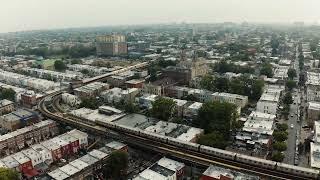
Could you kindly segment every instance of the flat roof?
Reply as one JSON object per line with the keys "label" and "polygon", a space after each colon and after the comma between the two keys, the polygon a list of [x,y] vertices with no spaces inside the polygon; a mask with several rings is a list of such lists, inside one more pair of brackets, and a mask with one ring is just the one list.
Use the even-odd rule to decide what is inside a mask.
{"label": "flat roof", "polygon": [[67,164],[63,166],[59,168],[59,169],[70,176],[71,176],[75,174],[80,171],[80,170],[73,166],[69,164]]}
{"label": "flat roof", "polygon": [[80,170],[82,170],[89,166],[89,164],[85,162],[80,160],[81,159],[77,159],[69,163],[71,165]]}
{"label": "flat roof", "polygon": [[59,137],[52,138],[51,141],[55,143],[59,146],[64,146],[69,145],[69,142],[68,142],[64,140],[60,137],[58,136]]}
{"label": "flat roof", "polygon": [[93,150],[90,152],[88,154],[96,158],[101,160],[102,159],[108,156],[108,154],[104,152],[94,149],[95,150]]}
{"label": "flat roof", "polygon": [[117,141],[113,141],[108,143],[105,145],[105,146],[110,148],[118,150],[123,148],[124,147],[128,146],[127,145],[123,143]]}
{"label": "flat roof", "polygon": [[9,168],[14,168],[19,166],[19,162],[12,157],[12,155],[10,156],[4,157],[4,158],[0,160]]}
{"label": "flat roof", "polygon": [[197,102],[195,102],[188,107],[190,109],[200,109],[202,107],[203,103]]}
{"label": "flat roof", "polygon": [[26,155],[21,152],[19,152],[12,155],[12,156],[19,164],[23,164],[31,160],[26,156]]}
{"label": "flat roof", "polygon": [[233,179],[234,177],[234,176],[231,171],[231,170],[215,166],[211,165],[210,165],[203,174],[204,175],[208,176],[213,178],[220,179],[220,175],[227,176]]}
{"label": "flat roof", "polygon": [[185,164],[171,159],[164,157],[160,159],[157,163],[159,165],[171,170],[176,172],[185,167]]}
{"label": "flat roof", "polygon": [[88,137],[87,133],[81,131],[76,129],[74,129],[66,133],[68,134],[75,137],[80,139],[81,138],[87,138]]}
{"label": "flat roof", "polygon": [[308,108],[314,110],[320,110],[320,102],[308,102]]}
{"label": "flat roof", "polygon": [[53,139],[49,139],[49,140],[41,142],[40,144],[44,147],[50,150],[55,150],[60,148],[60,146],[56,143],[53,141],[51,140]]}
{"label": "flat roof", "polygon": [[272,121],[275,120],[276,116],[276,115],[265,113],[257,111],[252,111],[248,118],[250,120],[268,120]]}
{"label": "flat roof", "polygon": [[59,169],[55,169],[55,170],[48,173],[47,174],[51,177],[56,180],[63,180],[69,178],[70,176],[64,172]]}
{"label": "flat roof", "polygon": [[83,156],[80,158],[78,159],[90,165],[94,164],[99,161],[98,159],[88,154],[84,156]]}
{"label": "flat roof", "polygon": [[145,170],[139,174],[139,176],[148,180],[167,180],[167,177],[164,176],[152,170],[148,169]]}

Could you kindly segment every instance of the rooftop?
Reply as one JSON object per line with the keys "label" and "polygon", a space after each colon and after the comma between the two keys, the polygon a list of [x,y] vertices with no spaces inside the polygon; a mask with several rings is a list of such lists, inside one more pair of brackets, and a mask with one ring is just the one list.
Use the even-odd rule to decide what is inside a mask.
{"label": "rooftop", "polygon": [[109,155],[101,151],[94,149],[96,150],[93,150],[90,152],[88,154],[100,160],[103,159]]}
{"label": "rooftop", "polygon": [[63,180],[69,178],[69,175],[65,173],[59,169],[55,169],[55,170],[48,173],[49,176],[56,180]]}
{"label": "rooftop", "polygon": [[308,102],[308,109],[316,110],[320,110],[320,102]]}
{"label": "rooftop", "polygon": [[61,171],[69,175],[70,176],[74,175],[75,174],[80,171],[80,170],[69,164],[66,164],[66,165],[59,168]]}
{"label": "rooftop", "polygon": [[69,163],[69,164],[78,169],[81,170],[89,166],[90,165],[85,162],[80,160],[81,159],[77,159],[73,161]]}
{"label": "rooftop", "polygon": [[84,156],[83,156],[80,158],[78,159],[90,165],[94,164],[94,163],[98,162],[98,159],[88,154]]}
{"label": "rooftop", "polygon": [[220,175],[227,176],[233,179],[234,177],[234,176],[230,170],[228,169],[221,168],[216,166],[210,165],[209,168],[202,174],[216,179],[220,179]]}
{"label": "rooftop", "polygon": [[113,141],[111,142],[106,144],[105,146],[116,150],[122,149],[122,148],[127,146],[127,145],[117,141]]}
{"label": "rooftop", "polygon": [[19,152],[12,155],[12,156],[19,164],[23,164],[31,160],[25,155],[21,152]]}
{"label": "rooftop", "polygon": [[171,159],[164,157],[160,159],[157,163],[159,165],[166,168],[176,172],[185,167],[185,164]]}
{"label": "rooftop", "polygon": [[310,143],[310,154],[311,152],[310,159],[310,166],[313,168],[320,168],[320,144],[316,143]]}

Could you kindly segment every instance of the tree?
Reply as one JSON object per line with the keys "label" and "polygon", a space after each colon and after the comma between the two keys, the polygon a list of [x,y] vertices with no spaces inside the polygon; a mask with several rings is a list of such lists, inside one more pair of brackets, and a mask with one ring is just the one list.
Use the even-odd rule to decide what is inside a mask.
{"label": "tree", "polygon": [[105,178],[110,179],[108,178],[115,179],[120,179],[125,177],[123,176],[127,173],[125,171],[127,170],[128,166],[128,153],[123,151],[113,151],[110,155],[106,163],[106,166],[104,166],[103,171]]}
{"label": "tree", "polygon": [[81,64],[82,62],[82,60],[78,59],[72,59],[71,62],[71,64]]}
{"label": "tree", "polygon": [[270,63],[264,63],[262,66],[261,70],[260,68],[260,75],[264,75],[268,77],[269,78],[271,78],[273,76],[273,72],[272,67]]}
{"label": "tree", "polygon": [[251,95],[248,96],[252,98],[251,99],[257,100],[260,99],[261,96],[263,92],[264,85],[264,81],[262,80],[254,80],[253,84],[252,85],[252,89],[251,93],[252,91]]}
{"label": "tree", "polygon": [[214,88],[214,80],[212,76],[208,75],[205,76],[201,79],[200,84],[201,88],[208,90],[213,90]]}
{"label": "tree", "polygon": [[12,89],[10,88],[8,89],[2,89],[1,91],[0,98],[3,99],[7,99],[12,101],[16,100],[15,99],[16,92]]}
{"label": "tree", "polygon": [[213,132],[209,134],[202,135],[199,137],[198,142],[199,144],[213,147],[223,149],[227,148],[228,142],[222,134],[218,132]]}
{"label": "tree", "polygon": [[281,141],[279,142],[287,140],[288,133],[284,131],[274,131],[273,136],[273,138],[277,141]]}
{"label": "tree", "polygon": [[229,138],[229,134],[233,123],[235,123],[238,115],[236,111],[236,109],[235,105],[229,103],[216,101],[212,101],[214,102],[208,102],[203,104],[201,108],[199,110],[197,118],[193,120],[193,124],[198,127],[205,129],[205,133],[218,132],[223,135],[226,139],[227,141]]}
{"label": "tree", "polygon": [[296,82],[293,80],[289,80],[286,82],[286,86],[289,91],[293,91],[291,90],[296,87]]}
{"label": "tree", "polygon": [[283,156],[285,155],[280,152],[277,152],[272,155],[272,160],[278,162],[282,162],[285,156]]}
{"label": "tree", "polygon": [[277,141],[273,143],[273,149],[281,152],[286,150],[287,148],[287,146],[285,142],[281,142]]}
{"label": "tree", "polygon": [[21,179],[19,177],[19,173],[16,171],[12,169],[6,168],[2,168],[1,166],[0,170],[1,174],[0,172],[0,179],[3,180],[17,180]]}
{"label": "tree", "polygon": [[167,121],[171,118],[174,112],[175,106],[176,106],[176,102],[174,100],[167,98],[160,97],[152,103],[151,115],[156,118]]}
{"label": "tree", "polygon": [[278,124],[276,125],[278,130],[281,131],[286,131],[288,129],[288,125],[285,123],[280,123],[282,124]]}
{"label": "tree", "polygon": [[57,60],[54,62],[54,66],[57,71],[63,71],[67,68],[66,64],[62,61],[61,60]]}
{"label": "tree", "polygon": [[291,93],[289,92],[287,92],[284,97],[283,99],[283,103],[289,105],[293,103],[293,99]]}
{"label": "tree", "polygon": [[290,80],[291,79],[292,81],[296,76],[297,78],[296,70],[292,68],[289,68],[287,74]]}
{"label": "tree", "polygon": [[130,113],[134,113],[138,111],[139,109],[136,105],[131,102],[127,103],[125,103],[124,110],[125,108],[125,112]]}
{"label": "tree", "polygon": [[215,79],[214,82],[214,86],[217,91],[222,92],[228,92],[230,88],[230,82],[227,78],[221,77],[219,77]]}
{"label": "tree", "polygon": [[82,69],[81,72],[82,74],[86,74],[86,75],[90,73],[88,69]]}
{"label": "tree", "polygon": [[85,100],[84,98],[80,104],[80,108],[84,107],[86,108],[93,109],[97,109],[99,107],[98,102],[95,98],[85,98]]}

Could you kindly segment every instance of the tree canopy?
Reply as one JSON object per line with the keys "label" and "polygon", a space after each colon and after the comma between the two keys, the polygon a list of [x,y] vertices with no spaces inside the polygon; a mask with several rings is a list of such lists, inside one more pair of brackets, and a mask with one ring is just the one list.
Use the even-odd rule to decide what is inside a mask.
{"label": "tree canopy", "polygon": [[54,62],[54,66],[57,71],[62,71],[66,70],[67,66],[66,65],[63,61],[59,60],[57,60]]}
{"label": "tree canopy", "polygon": [[0,98],[3,99],[7,99],[12,101],[16,100],[15,99],[16,92],[12,89],[10,88],[8,89],[2,89],[0,94]]}
{"label": "tree canopy", "polygon": [[198,143],[204,145],[218,148],[223,149],[227,148],[228,142],[222,134],[218,132],[213,132],[209,134],[201,135],[199,138]]}
{"label": "tree canopy", "polygon": [[156,118],[167,121],[171,118],[174,112],[174,111],[176,104],[172,99],[160,97],[161,98],[156,99],[152,104],[151,115]]}
{"label": "tree canopy", "polygon": [[265,63],[261,66],[263,67],[260,69],[260,75],[264,75],[268,77],[269,78],[273,77],[273,72],[272,65],[269,63]]}
{"label": "tree canopy", "polygon": [[287,146],[285,142],[281,142],[277,141],[278,142],[274,142],[273,145],[273,150],[276,150],[282,152],[280,151],[285,151],[287,148]]}
{"label": "tree canopy", "polygon": [[232,122],[233,124],[236,120],[237,114],[235,105],[229,103],[216,101],[212,101],[214,102],[208,102],[203,104],[203,106],[199,109],[198,116],[193,122],[194,125],[204,129],[206,133],[210,133],[215,131],[218,132],[222,133],[224,135],[228,136],[231,128]]}
{"label": "tree canopy", "polygon": [[291,80],[294,79],[296,76],[297,78],[296,70],[292,68],[289,68],[287,74],[290,80],[291,78]]}
{"label": "tree canopy", "polygon": [[289,92],[287,92],[284,97],[283,99],[283,103],[288,105],[293,103],[293,101],[292,94]]}
{"label": "tree canopy", "polygon": [[297,86],[296,82],[293,80],[289,80],[286,82],[286,86],[289,91],[292,91],[294,87],[295,88]]}
{"label": "tree canopy", "polygon": [[283,156],[285,155],[280,152],[275,152],[274,154],[273,152],[272,159],[272,160],[278,162],[282,162],[285,156]]}
{"label": "tree canopy", "polygon": [[104,166],[103,171],[103,173],[106,178],[117,179],[121,179],[126,174],[125,171],[127,170],[128,166],[128,153],[121,151],[115,151],[111,153],[106,163],[106,166]]}
{"label": "tree canopy", "polygon": [[0,170],[1,174],[0,172],[0,180],[17,180],[21,179],[19,177],[19,173],[16,171],[12,169],[6,168],[2,168],[1,166]]}
{"label": "tree canopy", "polygon": [[204,76],[200,82],[200,86],[205,89],[212,91],[224,92],[238,94],[242,95],[247,96],[252,100],[258,100],[263,92],[264,82],[263,80],[256,79],[252,79],[247,76],[244,75],[240,77],[230,80],[226,78],[222,78],[218,77],[215,79],[211,76]]}
{"label": "tree canopy", "polygon": [[86,108],[93,109],[97,109],[99,106],[98,101],[94,98],[85,98],[85,100],[84,98],[80,104],[80,108],[84,107]]}
{"label": "tree canopy", "polygon": [[273,138],[277,141],[281,142],[287,140],[288,133],[284,131],[274,131],[273,136]]}

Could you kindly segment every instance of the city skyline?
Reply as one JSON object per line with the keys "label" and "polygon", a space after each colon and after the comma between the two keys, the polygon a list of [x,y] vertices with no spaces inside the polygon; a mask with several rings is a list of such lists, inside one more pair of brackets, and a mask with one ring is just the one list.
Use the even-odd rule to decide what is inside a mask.
{"label": "city skyline", "polygon": [[77,1],[75,0],[64,1],[60,0],[53,1],[45,0],[30,0],[27,2],[16,0],[4,0],[0,9],[0,20],[2,24],[0,28],[0,32],[9,32],[44,29],[54,29],[78,27],[90,27],[116,25],[151,24],[166,23],[178,23],[182,22],[193,23],[212,23],[229,21],[232,22],[243,22],[286,23],[291,23],[297,21],[303,21],[307,23],[315,23],[319,21],[320,15],[316,8],[320,6],[320,2],[316,0],[309,0],[308,2],[300,0],[262,0],[258,1],[254,0],[245,0],[241,1],[237,0],[170,0],[155,1],[139,0],[135,1],[123,0],[114,1],[88,0]]}

